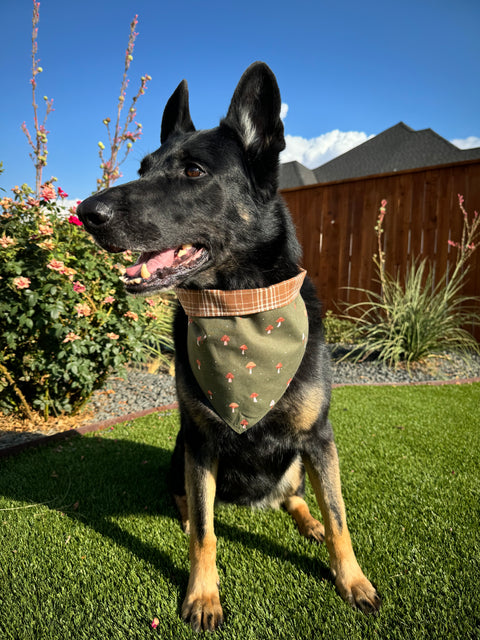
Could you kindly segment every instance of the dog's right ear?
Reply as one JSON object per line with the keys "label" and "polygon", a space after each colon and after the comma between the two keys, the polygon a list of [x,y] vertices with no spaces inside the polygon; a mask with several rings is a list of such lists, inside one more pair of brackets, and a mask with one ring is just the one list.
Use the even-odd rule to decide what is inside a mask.
{"label": "dog's right ear", "polygon": [[186,80],[182,80],[168,101],[163,114],[161,129],[161,144],[163,144],[172,133],[184,133],[196,130],[190,117],[189,104],[189,100],[188,85]]}

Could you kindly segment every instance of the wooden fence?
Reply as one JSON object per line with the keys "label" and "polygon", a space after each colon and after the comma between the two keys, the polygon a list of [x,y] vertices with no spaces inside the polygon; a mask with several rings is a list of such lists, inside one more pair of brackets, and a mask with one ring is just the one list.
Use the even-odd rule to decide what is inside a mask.
{"label": "wooden fence", "polygon": [[[387,211],[384,223],[383,248],[386,254],[386,268],[388,273],[403,276],[412,258],[428,256],[437,278],[456,261],[457,250],[448,244],[448,240],[459,241],[462,234],[463,216],[458,205],[458,193],[465,197],[464,206],[472,217],[475,209],[480,215],[480,160],[471,161],[287,189],[281,192],[292,214],[303,249],[303,264],[315,284],[326,310],[338,311],[339,302],[355,303],[366,298],[351,288],[360,288],[379,291],[373,259],[378,250],[375,228],[382,198],[387,200]],[[480,248],[472,255],[471,268],[463,293],[480,297]],[[474,334],[480,340],[480,331],[478,327]]]}

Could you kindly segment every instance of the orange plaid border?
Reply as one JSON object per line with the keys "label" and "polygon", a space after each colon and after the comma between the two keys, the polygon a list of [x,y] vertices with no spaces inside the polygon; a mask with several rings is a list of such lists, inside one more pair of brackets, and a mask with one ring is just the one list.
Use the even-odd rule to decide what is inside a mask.
{"label": "orange plaid border", "polygon": [[306,271],[302,268],[299,274],[293,278],[265,288],[226,291],[220,290],[192,290],[176,289],[177,296],[183,308],[187,315],[195,317],[243,316],[283,307],[291,303],[298,295],[306,275]]}

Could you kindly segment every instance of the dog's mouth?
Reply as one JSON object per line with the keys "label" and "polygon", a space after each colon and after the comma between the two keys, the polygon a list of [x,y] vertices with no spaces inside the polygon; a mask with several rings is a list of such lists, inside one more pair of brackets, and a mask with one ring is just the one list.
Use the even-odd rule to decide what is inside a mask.
{"label": "dog's mouth", "polygon": [[190,244],[184,244],[175,249],[167,249],[163,251],[142,253],[135,264],[127,268],[122,278],[127,290],[132,293],[143,293],[149,291],[171,288],[179,284],[205,264],[209,257],[208,251],[202,247],[196,247]]}

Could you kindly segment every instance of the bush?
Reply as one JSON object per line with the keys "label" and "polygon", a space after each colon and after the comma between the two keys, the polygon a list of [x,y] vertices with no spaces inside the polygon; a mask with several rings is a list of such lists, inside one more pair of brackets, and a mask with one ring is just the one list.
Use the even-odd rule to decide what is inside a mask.
{"label": "bush", "polygon": [[360,289],[368,301],[348,306],[348,314],[354,316],[361,312],[356,324],[362,338],[355,359],[361,359],[373,353],[377,354],[380,360],[391,366],[398,366],[401,362],[411,363],[445,351],[455,352],[468,356],[472,351],[479,353],[479,344],[464,327],[480,324],[480,315],[478,311],[478,299],[462,295],[461,291],[469,271],[468,259],[477,247],[480,219],[476,211],[471,222],[463,206],[463,197],[459,195],[459,204],[464,220],[461,242],[448,241],[450,245],[459,251],[453,270],[445,272],[435,284],[432,271],[427,259],[413,261],[403,282],[387,273],[385,269],[385,256],[381,241],[387,201],[383,200],[375,230],[378,241],[378,254],[374,259],[381,288],[380,293]]}
{"label": "bush", "polygon": [[347,344],[352,344],[358,340],[360,336],[356,323],[351,319],[337,316],[330,310],[328,310],[323,318],[324,336],[326,342],[330,344],[336,343]]}
{"label": "bush", "polygon": [[[0,200],[3,210],[0,214],[0,334],[2,338],[0,354],[0,410],[7,414],[21,409],[31,417],[31,409],[42,412],[45,418],[50,414],[72,413],[78,410],[111,372],[128,362],[143,360],[142,343],[157,321],[152,309],[153,301],[128,296],[118,277],[132,258],[128,253],[111,255],[99,249],[91,240],[72,210],[68,212],[59,205],[53,184],[45,184],[41,190],[41,198],[35,199],[27,185],[14,189],[14,198]],[[65,193],[58,187],[58,196],[66,197]]]}

